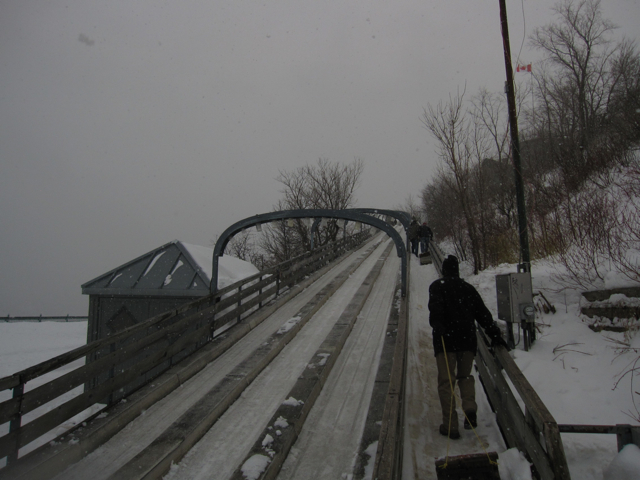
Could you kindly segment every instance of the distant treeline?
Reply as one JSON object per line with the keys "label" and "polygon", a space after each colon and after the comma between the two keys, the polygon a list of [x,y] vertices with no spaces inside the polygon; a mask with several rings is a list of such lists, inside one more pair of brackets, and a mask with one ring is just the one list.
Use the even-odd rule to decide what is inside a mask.
{"label": "distant treeline", "polygon": [[21,316],[11,317],[13,316],[0,317],[0,321],[8,323],[13,322],[40,322],[45,321],[68,322],[74,322],[87,321],[89,317],[85,316],[45,316],[42,315],[38,316]]}

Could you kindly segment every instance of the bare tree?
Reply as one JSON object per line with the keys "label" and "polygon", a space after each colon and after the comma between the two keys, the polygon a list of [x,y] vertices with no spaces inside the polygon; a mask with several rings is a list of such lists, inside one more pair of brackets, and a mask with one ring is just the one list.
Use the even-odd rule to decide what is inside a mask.
{"label": "bare tree", "polygon": [[[458,253],[464,258],[468,254],[473,258],[474,270],[478,271],[492,264],[517,260],[516,214],[513,171],[510,156],[509,134],[505,99],[500,94],[493,94],[483,89],[464,107],[461,94],[446,105],[427,108],[422,119],[425,126],[439,142],[439,153],[442,161],[435,181],[422,191],[422,201],[435,230],[439,230],[452,240]],[[522,93],[519,97],[519,105],[522,105]]]}
{"label": "bare tree", "polygon": [[[298,241],[295,245],[294,240],[298,238],[293,234],[293,227],[288,220],[278,220],[263,226],[261,236],[259,242],[260,249],[264,252],[267,266],[273,266],[298,255],[305,251]],[[279,203],[274,206],[274,210],[288,210],[283,204],[281,199]]]}
{"label": "bare tree", "polygon": [[226,247],[226,252],[231,255],[242,260],[248,260],[251,249],[252,244],[251,239],[251,235],[248,230],[244,230],[238,234],[233,237],[229,242]]}
{"label": "bare tree", "polygon": [[493,147],[493,153],[492,157],[500,164],[509,163],[509,127],[507,115],[506,100],[504,96],[496,93],[491,93],[483,87],[471,100],[472,105],[471,114],[476,124],[483,126],[486,133],[489,137]]}
{"label": "bare tree", "polygon": [[535,74],[541,115],[537,116],[541,123],[539,131],[547,133],[549,147],[566,178],[568,188],[575,189],[591,172],[611,164],[611,154],[618,155],[627,148],[612,150],[611,137],[607,138],[608,126],[618,114],[611,110],[612,103],[628,88],[633,88],[633,76],[629,74],[637,56],[634,45],[630,42],[615,43],[610,37],[616,25],[602,17],[599,0],[564,0],[553,8],[558,21],[535,30],[530,40],[533,46],[543,51],[545,55],[544,66]]}
{"label": "bare tree", "polygon": [[434,179],[422,189],[421,196],[422,204],[428,220],[429,225],[437,239],[448,239],[453,243],[456,254],[461,260],[467,260],[469,237],[466,230],[466,222],[460,210],[456,192],[452,186],[451,178],[443,173],[441,168]]}
{"label": "bare tree", "polygon": [[416,202],[412,194],[409,194],[405,200],[404,203],[395,207],[396,210],[407,212],[411,217],[416,219],[421,222],[426,220],[427,217],[421,205]]}
{"label": "bare tree", "polygon": [[[363,161],[357,157],[351,164],[333,163],[326,159],[319,159],[317,164],[304,166],[292,171],[280,171],[277,179],[283,186],[282,192],[283,198],[274,206],[274,210],[319,209],[332,209],[339,210],[353,207],[356,201],[355,195],[364,167]],[[290,221],[279,221],[265,228],[260,243],[261,247],[267,255],[270,263],[278,263],[308,251],[311,245],[310,231],[308,223],[300,219]],[[323,222],[318,230],[316,245],[322,245],[335,240],[344,227],[344,223],[333,220],[328,220]]]}
{"label": "bare tree", "polygon": [[474,266],[475,273],[482,269],[481,245],[477,217],[471,195],[472,170],[474,163],[474,129],[463,107],[463,101],[464,93],[450,98],[447,104],[441,102],[436,106],[429,105],[425,110],[421,119],[424,126],[438,142],[438,153],[442,162],[439,166],[440,170],[440,178],[447,183],[456,196],[456,202],[463,214],[469,239]]}
{"label": "bare tree", "polygon": [[[532,85],[517,89],[518,110],[524,125],[521,146],[532,252],[533,256],[557,255],[566,266],[568,280],[577,286],[601,282],[608,269],[613,268],[636,280],[640,269],[637,257],[629,253],[640,251],[640,217],[636,208],[638,196],[611,193],[610,186],[615,183],[623,191],[633,190],[629,185],[640,184],[637,167],[640,141],[640,58],[635,43],[628,41],[614,42],[611,35],[616,26],[602,17],[599,0],[564,0],[555,6],[556,21],[536,30],[530,41],[546,55],[535,71]],[[441,237],[451,239],[459,255],[472,257],[475,271],[492,264],[517,261],[518,247],[514,185],[504,96],[480,90],[466,110],[461,94],[423,111],[422,123],[437,141],[437,151],[441,160],[435,179],[421,191],[422,205],[432,227]],[[620,177],[632,179],[624,183]]]}

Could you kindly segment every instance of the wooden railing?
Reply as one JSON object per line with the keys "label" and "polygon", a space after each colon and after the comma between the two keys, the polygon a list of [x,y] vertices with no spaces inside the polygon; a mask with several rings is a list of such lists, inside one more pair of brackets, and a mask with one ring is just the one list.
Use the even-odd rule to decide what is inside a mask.
{"label": "wooden railing", "polygon": [[[476,360],[479,376],[490,403],[497,417],[497,421],[508,448],[514,447],[524,453],[533,464],[539,478],[546,480],[571,480],[558,424],[504,347],[498,347],[491,351],[488,346],[488,339],[483,332],[478,331],[478,351]],[[505,375],[514,387],[525,406],[524,413],[510,387]]]}
{"label": "wooden railing", "polygon": [[[0,379],[0,392],[11,390],[13,397],[0,403],[0,425],[10,424],[9,433],[0,437],[0,461],[6,457],[8,464],[18,459],[19,449],[38,439],[71,418],[98,404],[112,404],[157,377],[179,361],[206,344],[225,330],[303,279],[311,273],[321,268],[349,249],[358,245],[370,235],[367,231],[324,246],[229,286],[177,309],[153,317],[139,324],[56,357],[47,361]],[[59,399],[47,412],[22,425],[23,416],[83,385],[85,391],[62,403]],[[53,380],[27,391],[24,385],[46,374],[60,375]],[[86,364],[68,373],[61,374],[62,368],[81,358],[86,358]]]}
{"label": "wooden railing", "polygon": [[428,248],[432,258],[433,263],[439,275],[443,274],[442,273],[442,265],[444,258],[444,254],[437,243],[430,241],[428,244]]}

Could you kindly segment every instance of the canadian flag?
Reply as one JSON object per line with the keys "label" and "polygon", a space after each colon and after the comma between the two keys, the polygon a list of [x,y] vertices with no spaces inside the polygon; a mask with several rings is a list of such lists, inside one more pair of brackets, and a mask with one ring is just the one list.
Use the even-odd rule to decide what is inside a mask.
{"label": "canadian flag", "polygon": [[532,70],[532,65],[530,64],[526,64],[528,65],[517,65],[516,71],[519,72],[531,72]]}

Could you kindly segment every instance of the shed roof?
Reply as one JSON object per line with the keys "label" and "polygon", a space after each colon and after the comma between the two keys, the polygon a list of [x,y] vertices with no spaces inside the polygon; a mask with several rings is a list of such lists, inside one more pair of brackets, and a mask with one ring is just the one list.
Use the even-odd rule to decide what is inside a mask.
{"label": "shed roof", "polygon": [[[209,293],[210,289],[213,249],[184,243],[176,240],[151,251],[82,285],[82,293],[90,295],[135,296],[178,296],[192,297],[203,296]],[[220,269],[219,289],[259,271],[249,263],[230,256],[220,257]]]}

